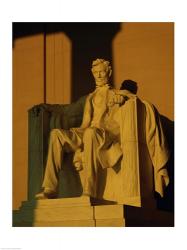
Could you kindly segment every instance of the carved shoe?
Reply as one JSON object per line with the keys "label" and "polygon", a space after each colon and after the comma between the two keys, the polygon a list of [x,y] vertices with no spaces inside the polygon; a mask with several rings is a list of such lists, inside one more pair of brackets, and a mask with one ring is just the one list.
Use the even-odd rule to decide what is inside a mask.
{"label": "carved shoe", "polygon": [[35,199],[52,199],[57,198],[58,195],[56,191],[48,190],[49,189],[44,189],[44,191],[39,193],[35,195]]}

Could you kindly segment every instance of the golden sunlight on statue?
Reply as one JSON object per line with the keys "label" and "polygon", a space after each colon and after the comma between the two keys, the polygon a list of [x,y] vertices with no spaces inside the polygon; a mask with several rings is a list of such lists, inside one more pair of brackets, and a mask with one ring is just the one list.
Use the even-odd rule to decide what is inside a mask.
{"label": "golden sunlight on statue", "polygon": [[[108,171],[112,171],[111,176],[115,174],[119,179],[114,186],[109,175],[106,179],[106,189],[103,196],[124,204],[138,205],[142,197],[149,197],[156,190],[162,197],[164,192],[164,188],[169,184],[169,178],[165,166],[169,158],[169,152],[160,121],[159,115],[152,104],[141,100],[134,94],[127,90],[118,90],[111,87],[109,80],[112,70],[109,62],[103,59],[97,59],[93,61],[91,70],[94,77],[96,86],[95,91],[91,93],[87,96],[82,123],[79,128],[72,128],[68,130],[60,129],[52,129],[50,136],[47,160],[44,178],[42,186],[43,192],[36,194],[36,199],[41,199],[56,198],[58,195],[58,175],[63,165],[64,157],[64,153],[74,152],[73,164],[77,171],[84,171],[83,190],[83,195],[97,198],[101,198],[99,192],[100,179],[98,178],[100,171]],[[120,166],[117,172],[116,166]]]}

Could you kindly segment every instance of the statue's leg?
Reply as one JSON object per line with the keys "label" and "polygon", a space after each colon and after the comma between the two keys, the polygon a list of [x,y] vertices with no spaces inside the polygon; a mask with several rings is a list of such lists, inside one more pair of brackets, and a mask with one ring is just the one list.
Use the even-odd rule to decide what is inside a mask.
{"label": "statue's leg", "polygon": [[84,195],[88,195],[93,197],[97,197],[97,185],[98,169],[100,165],[97,159],[97,150],[102,141],[102,134],[99,129],[90,127],[85,130],[83,138],[84,150],[84,163],[85,179],[83,187],[83,193]]}
{"label": "statue's leg", "polygon": [[[70,152],[75,150],[78,145],[78,142],[75,134],[71,131],[64,130],[60,129],[53,129],[50,134],[50,138],[48,152],[46,167],[42,186],[44,189],[44,194],[48,194],[49,198],[57,194],[58,180],[58,175],[62,165],[64,152]],[[40,194],[38,197],[35,198],[40,198]]]}

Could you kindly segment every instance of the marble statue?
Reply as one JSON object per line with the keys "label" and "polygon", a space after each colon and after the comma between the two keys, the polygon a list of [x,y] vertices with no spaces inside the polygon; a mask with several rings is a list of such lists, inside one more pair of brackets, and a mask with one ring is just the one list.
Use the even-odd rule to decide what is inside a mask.
{"label": "marble statue", "polygon": [[[58,175],[63,163],[64,153],[74,152],[73,164],[77,171],[84,171],[83,191],[83,195],[97,198],[99,182],[98,174],[101,169],[110,169],[113,171],[117,165],[120,166],[119,176],[121,175],[120,180],[117,185],[110,188],[110,180],[106,180],[106,183],[109,187],[107,192],[113,195],[115,200],[125,202],[132,198],[133,202],[140,196],[140,189],[145,190],[145,195],[150,186],[151,193],[153,188],[163,197],[164,189],[168,184],[169,180],[167,170],[165,166],[169,158],[169,152],[160,121],[157,113],[152,104],[141,100],[134,94],[127,90],[119,90],[112,88],[109,81],[112,71],[109,61],[102,59],[97,59],[93,61],[91,70],[95,81],[96,86],[95,90],[87,96],[82,123],[79,128],[72,128],[68,130],[60,129],[53,129],[50,134],[49,146],[44,178],[42,186],[43,192],[36,194],[36,199],[41,199],[56,198],[58,194],[57,190],[58,186]],[[145,173],[145,177],[141,185],[140,181],[141,171]],[[142,166],[147,164],[147,169],[140,167],[142,161]],[[150,170],[150,166],[153,166],[153,170]],[[143,126],[141,121],[145,121]],[[117,192],[118,198],[115,198]]]}

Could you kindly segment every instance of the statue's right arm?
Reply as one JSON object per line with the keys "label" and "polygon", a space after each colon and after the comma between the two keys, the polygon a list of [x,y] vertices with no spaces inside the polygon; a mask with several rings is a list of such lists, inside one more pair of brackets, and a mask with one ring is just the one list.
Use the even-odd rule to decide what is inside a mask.
{"label": "statue's right arm", "polygon": [[91,101],[92,95],[90,95],[92,94],[88,95],[88,97],[87,97],[84,109],[82,124],[81,124],[80,128],[85,128],[89,127],[90,123],[91,123],[92,111]]}

